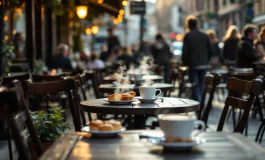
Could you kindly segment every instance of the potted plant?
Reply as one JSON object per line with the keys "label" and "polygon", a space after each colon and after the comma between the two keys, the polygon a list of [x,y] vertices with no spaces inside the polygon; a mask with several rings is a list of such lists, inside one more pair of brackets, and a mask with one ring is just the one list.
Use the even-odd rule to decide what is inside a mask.
{"label": "potted plant", "polygon": [[5,42],[4,40],[3,45],[0,51],[0,55],[3,63],[4,68],[4,72],[7,76],[10,72],[10,67],[12,64],[12,62],[11,62],[15,57],[15,55],[13,51],[14,50],[14,46],[10,44],[8,44],[6,40]]}
{"label": "potted plant", "polygon": [[[61,108],[62,107],[55,107],[51,106],[53,107],[49,107],[47,111],[38,111],[30,112],[32,120],[34,124],[36,129],[39,136],[40,141],[42,142],[43,148],[45,150],[55,141],[59,138],[59,137],[66,129],[70,129],[70,123],[66,122],[65,123],[64,116],[66,114],[66,110]],[[30,138],[28,141],[29,148],[31,151],[32,144],[31,146]],[[31,154],[34,152],[30,152]],[[36,155],[32,155],[33,157]]]}
{"label": "potted plant", "polygon": [[34,72],[37,74],[42,74],[43,70],[44,70],[45,64],[42,60],[38,60],[34,59]]}

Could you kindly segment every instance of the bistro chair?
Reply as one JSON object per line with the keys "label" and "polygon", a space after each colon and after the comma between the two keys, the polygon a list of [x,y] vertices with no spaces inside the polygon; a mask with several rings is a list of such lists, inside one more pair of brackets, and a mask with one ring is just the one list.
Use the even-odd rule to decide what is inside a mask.
{"label": "bistro chair", "polygon": [[14,83],[14,87],[8,91],[5,91],[1,93],[0,94],[1,111],[3,114],[7,119],[12,135],[18,151],[19,153],[19,159],[24,159],[26,160],[31,159],[27,144],[26,143],[23,138],[22,134],[21,134],[25,126],[29,129],[28,130],[30,137],[32,143],[34,147],[34,153],[35,151],[38,158],[43,152],[42,146],[38,137],[36,130],[34,126],[27,106],[23,103],[20,102],[22,102],[24,98],[24,94],[22,86],[20,82],[19,81],[15,81]]}
{"label": "bistro chair", "polygon": [[[225,101],[225,105],[222,112],[217,129],[217,131],[222,131],[229,108],[231,106],[233,110],[236,109],[240,109],[244,112],[243,113],[238,122],[234,128],[234,132],[239,132],[243,133],[244,130],[247,125],[249,115],[255,96],[259,95],[261,92],[263,88],[263,83],[261,79],[256,79],[252,81],[248,81],[242,80],[232,77],[228,79],[227,88],[229,92],[229,93]],[[248,95],[248,99],[243,99],[243,98],[236,96],[239,94],[244,94]]]}
{"label": "bistro chair", "polygon": [[[79,106],[78,104],[77,97],[76,81],[73,79],[68,79],[64,80],[51,82],[41,82],[43,83],[27,82],[26,84],[27,94],[27,98],[31,95],[54,94],[63,92],[66,93],[69,104],[69,105],[73,119],[74,125],[76,131],[80,131],[81,129],[81,122]],[[46,100],[50,100],[48,96]]]}
{"label": "bistro chair", "polygon": [[47,82],[58,81],[62,80],[62,77],[64,77],[64,74],[52,76],[48,75],[42,75],[32,74],[32,82]]}
{"label": "bistro chair", "polygon": [[[200,106],[198,114],[198,119],[199,119],[205,122],[206,126],[207,126],[208,119],[210,111],[212,108],[212,103],[214,96],[215,91],[218,84],[219,85],[220,83],[222,78],[221,75],[217,74],[213,75],[211,74],[207,74],[204,80],[205,86],[202,97],[200,104]],[[208,100],[206,104],[205,106],[204,104],[206,97],[207,93],[209,96]]]}

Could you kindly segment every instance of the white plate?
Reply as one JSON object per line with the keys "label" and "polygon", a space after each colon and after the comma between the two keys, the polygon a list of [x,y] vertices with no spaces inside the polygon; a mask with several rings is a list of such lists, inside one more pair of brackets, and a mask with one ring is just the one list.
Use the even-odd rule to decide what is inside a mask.
{"label": "white plate", "polygon": [[192,142],[181,142],[177,143],[171,142],[166,142],[165,143],[164,138],[160,139],[156,138],[149,138],[148,140],[153,143],[159,145],[163,146],[164,148],[165,149],[177,151],[185,151],[189,150],[193,147],[197,146],[206,142],[205,138],[200,137],[196,137]]}
{"label": "white plate", "polygon": [[90,133],[95,136],[106,137],[114,136],[120,133],[125,131],[127,129],[124,127],[123,126],[121,130],[109,131],[98,131],[90,130],[89,126],[86,126],[82,128],[82,131]]}
{"label": "white plate", "polygon": [[116,101],[108,100],[108,98],[104,98],[104,101],[109,102],[111,104],[118,104],[116,105],[123,104],[130,104],[135,101],[137,101],[137,99],[129,100],[120,101]]}

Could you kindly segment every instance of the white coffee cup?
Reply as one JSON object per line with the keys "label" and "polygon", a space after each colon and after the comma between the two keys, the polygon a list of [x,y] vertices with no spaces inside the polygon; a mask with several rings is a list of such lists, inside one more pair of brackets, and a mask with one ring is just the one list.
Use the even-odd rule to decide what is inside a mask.
{"label": "white coffee cup", "polygon": [[[140,86],[139,88],[140,96],[145,99],[151,99],[155,98],[161,94],[162,93],[160,89],[156,89],[155,87],[149,86]],[[159,92],[156,96],[156,91],[160,91]]]}
{"label": "white coffee cup", "polygon": [[160,114],[162,115],[158,115],[158,116],[160,127],[162,130],[166,138],[171,138],[173,139],[178,138],[185,139],[189,139],[192,137],[192,133],[194,130],[196,126],[201,126],[201,129],[199,130],[205,130],[205,124],[204,122],[200,120],[196,120],[196,118],[195,116],[180,114]]}

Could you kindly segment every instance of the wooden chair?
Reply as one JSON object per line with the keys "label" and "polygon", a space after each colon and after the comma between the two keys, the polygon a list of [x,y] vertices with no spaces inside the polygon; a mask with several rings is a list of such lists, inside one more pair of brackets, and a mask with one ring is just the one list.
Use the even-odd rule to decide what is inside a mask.
{"label": "wooden chair", "polygon": [[98,75],[93,71],[86,71],[85,74],[85,79],[87,80],[91,80],[93,89],[95,96],[98,100],[98,98],[103,98],[103,96],[101,92],[100,93],[98,88],[100,84],[98,80]]}
{"label": "wooden chair", "polygon": [[61,78],[65,76],[63,75],[65,74],[52,76],[48,75],[40,75],[32,74],[32,82],[46,82],[59,81],[63,79]]}
{"label": "wooden chair", "polygon": [[[212,102],[214,95],[216,87],[216,86],[220,84],[222,78],[221,75],[217,74],[213,75],[211,74],[207,74],[204,81],[205,85],[204,91],[202,97],[198,114],[198,119],[203,120],[205,123],[207,125],[209,114],[212,107]],[[205,99],[207,94],[209,95],[209,97],[206,106],[204,106]]]}
{"label": "wooden chair", "polygon": [[[235,127],[233,132],[239,132],[243,133],[248,121],[249,113],[255,97],[256,96],[260,94],[263,88],[263,83],[261,79],[256,79],[252,81],[248,81],[242,80],[233,77],[228,79],[227,88],[229,91],[228,97],[226,99],[225,104],[217,129],[217,131],[222,131],[230,105],[234,110],[235,108],[243,110],[243,113],[239,121]],[[238,93],[248,94],[248,99],[238,98]]]}
{"label": "wooden chair", "polygon": [[77,96],[76,81],[73,79],[67,79],[65,80],[50,82],[35,83],[27,82],[26,86],[27,92],[27,97],[29,97],[29,95],[48,94],[55,94],[60,92],[64,92],[66,93],[69,104],[70,109],[72,114],[74,125],[76,131],[81,131],[81,122],[79,106],[77,98]]}
{"label": "wooden chair", "polygon": [[[261,123],[258,130],[255,140],[257,142],[258,140],[260,144],[261,143],[263,138],[263,136],[265,132],[265,118],[262,114]],[[263,87],[262,97],[263,95],[263,104],[262,106],[264,111],[265,109],[265,84]],[[265,79],[263,79],[263,83],[265,80]],[[261,111],[262,113],[262,110]]]}
{"label": "wooden chair", "polygon": [[29,132],[30,138],[34,147],[36,153],[38,157],[43,153],[43,149],[34,126],[28,109],[23,103],[21,108],[19,102],[19,101],[23,96],[23,92],[20,92],[23,90],[21,85],[20,82],[16,82],[15,87],[8,91],[7,91],[0,93],[1,112],[5,114],[3,115],[7,118],[8,124],[9,128],[10,127],[17,149],[19,153],[19,159],[23,159],[27,160],[31,159],[29,151],[27,145],[24,140],[22,134],[21,136],[22,130],[20,129],[25,127],[23,126],[27,126]]}

